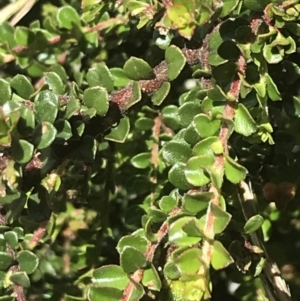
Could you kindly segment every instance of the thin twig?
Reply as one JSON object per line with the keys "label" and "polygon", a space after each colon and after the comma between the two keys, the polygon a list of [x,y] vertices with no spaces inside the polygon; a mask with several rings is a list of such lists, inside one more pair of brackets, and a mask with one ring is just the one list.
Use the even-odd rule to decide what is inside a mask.
{"label": "thin twig", "polygon": [[[287,285],[283,279],[280,275],[280,271],[276,263],[272,261],[266,250],[265,246],[263,242],[263,237],[261,229],[251,234],[251,239],[253,244],[257,246],[263,250],[266,257],[266,260],[263,268],[263,272],[260,274],[261,279],[267,295],[270,301],[291,301],[291,294],[289,289]],[[254,195],[249,185],[243,180],[240,185],[240,190],[238,194],[238,198],[246,221],[253,216],[257,214],[257,210]]]}

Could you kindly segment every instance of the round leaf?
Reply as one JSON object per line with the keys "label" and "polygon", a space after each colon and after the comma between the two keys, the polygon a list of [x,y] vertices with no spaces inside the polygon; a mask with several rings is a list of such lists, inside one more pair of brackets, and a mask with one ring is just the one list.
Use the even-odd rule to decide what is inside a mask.
{"label": "round leaf", "polygon": [[12,155],[15,161],[22,164],[28,163],[31,159],[33,155],[34,147],[32,144],[25,140],[20,139],[18,142],[12,144]]}
{"label": "round leaf", "polygon": [[107,113],[109,106],[108,98],[108,94],[106,89],[101,87],[93,87],[89,88],[84,91],[83,98],[84,102],[87,107],[96,109],[97,114],[101,116],[103,116]]}
{"label": "round leaf", "polygon": [[177,188],[186,190],[191,188],[192,187],[188,182],[185,176],[185,171],[184,173],[185,165],[182,163],[176,163],[170,170],[168,174],[169,181]]}
{"label": "round leaf", "polygon": [[130,246],[126,246],[120,255],[120,259],[121,265],[125,273],[132,273],[141,268],[146,266],[147,262],[145,255],[137,249]]}
{"label": "round leaf", "polygon": [[184,143],[186,142],[171,141],[171,142],[166,143],[162,150],[162,155],[167,164],[173,165],[178,162],[186,163],[192,154],[192,151],[188,144]]}
{"label": "round leaf", "polygon": [[61,95],[63,94],[65,89],[64,84],[62,80],[58,74],[54,72],[49,72],[45,74],[45,81],[48,85],[51,91],[52,90],[55,94],[59,94]]}
{"label": "round leaf", "polygon": [[30,281],[28,275],[24,272],[15,272],[10,276],[10,280],[16,284],[25,288],[31,287],[30,286]]}
{"label": "round leaf", "polygon": [[126,61],[123,68],[125,72],[126,76],[133,80],[151,79],[153,77],[153,73],[152,69],[149,64],[145,61],[141,59],[135,57],[131,57],[130,59]]}
{"label": "round leaf", "polygon": [[32,274],[37,268],[39,263],[39,259],[38,258],[33,252],[27,250],[23,250],[21,251],[20,251],[17,257],[19,264],[20,271],[23,271],[27,273],[28,274]]}
{"label": "round leaf", "polygon": [[[17,94],[21,97],[25,99],[29,99],[29,97],[33,94],[34,90],[34,89],[31,83],[27,77],[23,75],[19,74],[18,74],[12,79],[11,83],[11,87],[16,90]],[[1,91],[1,87],[0,89]]]}
{"label": "round leaf", "polygon": [[56,15],[59,26],[63,28],[69,29],[69,30],[73,28],[74,26],[75,25],[80,26],[81,20],[80,22],[80,18],[77,12],[73,7],[69,6],[64,6],[60,8],[59,8]]}

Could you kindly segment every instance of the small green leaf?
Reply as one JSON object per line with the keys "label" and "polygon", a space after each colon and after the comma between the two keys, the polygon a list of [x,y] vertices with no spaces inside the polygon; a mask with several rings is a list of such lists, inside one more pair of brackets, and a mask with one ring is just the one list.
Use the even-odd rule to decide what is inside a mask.
{"label": "small green leaf", "polygon": [[87,80],[88,83],[90,87],[99,86],[106,88],[108,92],[112,91],[114,87],[114,79],[112,75],[107,66],[103,63],[99,64],[98,64],[94,67],[89,69],[86,76]]}
{"label": "small green leaf", "polygon": [[222,6],[222,11],[219,17],[219,18],[223,18],[228,15],[229,15],[231,11],[232,11],[236,8],[239,3],[239,0],[228,0],[224,1],[224,2]]}
{"label": "small green leaf", "polygon": [[130,281],[127,275],[120,266],[114,265],[107,265],[93,271],[93,276],[92,281],[95,285],[99,286],[115,288],[120,290],[124,290],[129,283]]}
{"label": "small green leaf", "polygon": [[10,276],[10,280],[16,284],[25,288],[31,287],[30,286],[30,281],[28,275],[24,272],[15,272]]}
{"label": "small green leaf", "polygon": [[12,93],[10,85],[8,82],[1,78],[0,79],[0,105],[3,105],[5,102],[10,100],[12,95]]}
{"label": "small green leaf", "polygon": [[266,44],[265,45],[263,49],[263,54],[266,60],[269,64],[276,64],[282,61],[283,58],[279,51],[277,47],[271,47],[270,45]]}
{"label": "small green leaf", "polygon": [[202,138],[206,138],[207,137],[212,136],[220,129],[221,121],[222,120],[210,120],[210,119],[207,115],[203,114],[200,114],[195,116],[193,121],[193,125],[197,132]]}
{"label": "small green leaf", "polygon": [[73,7],[69,6],[66,5],[58,9],[56,17],[59,25],[60,27],[65,28],[70,30],[71,29],[76,25],[80,27],[81,23],[80,18],[77,12]]}
{"label": "small green leaf", "polygon": [[67,120],[63,119],[60,119],[56,121],[55,124],[54,124],[57,131],[56,138],[60,138],[64,140],[67,140],[71,138],[72,136],[72,129],[70,124]]}
{"label": "small green leaf", "polygon": [[9,244],[12,249],[16,249],[19,245],[18,238],[17,234],[13,231],[8,231],[4,233],[4,237],[6,242]]}
{"label": "small green leaf", "polygon": [[233,183],[236,184],[238,184],[239,183],[245,179],[247,173],[247,169],[241,165],[239,164],[233,159],[227,155],[225,155],[225,174],[228,180]]}
{"label": "small green leaf", "polygon": [[0,41],[3,43],[7,43],[11,48],[15,46],[16,44],[16,42],[14,36],[15,27],[12,26],[9,22],[5,21],[6,22],[1,23],[0,30]]}
{"label": "small green leaf", "polygon": [[264,219],[261,215],[257,214],[258,215],[253,216],[248,220],[244,226],[244,230],[246,234],[252,233],[259,229],[263,224],[264,223]]}
{"label": "small green leaf", "polygon": [[148,245],[148,241],[144,238],[140,236],[136,235],[129,235],[127,236],[123,236],[119,241],[117,247],[116,247],[119,253],[122,253],[127,246],[129,246],[133,247],[139,251],[143,253],[145,253],[147,249]]}
{"label": "small green leaf", "polygon": [[153,77],[153,73],[152,69],[149,64],[145,61],[141,59],[135,57],[131,57],[130,59],[126,61],[123,68],[125,72],[126,76],[133,80],[151,79]]}
{"label": "small green leaf", "polygon": [[22,164],[28,163],[31,159],[33,155],[34,147],[32,144],[25,140],[20,139],[19,141],[13,143],[12,146],[12,155],[15,161]]}
{"label": "small green leaf", "polygon": [[100,301],[98,300],[105,301],[119,301],[122,299],[123,295],[123,294],[122,290],[119,290],[115,288],[109,287],[103,287],[91,286],[88,290],[87,296],[89,301]]}
{"label": "small green leaf", "polygon": [[254,120],[247,109],[243,104],[239,103],[235,113],[234,123],[235,129],[236,132],[243,135],[247,137],[251,135],[256,132],[257,128],[257,126]]}
{"label": "small green leaf", "polygon": [[[19,74],[18,74],[12,79],[11,83],[11,87],[16,90],[17,94],[21,97],[25,99],[29,99],[30,97],[34,92],[34,88],[29,80],[26,76]],[[0,91],[2,90],[0,87]]]}
{"label": "small green leaf", "polygon": [[213,194],[210,192],[196,192],[198,193],[189,194],[185,194],[182,201],[182,208],[187,212],[191,214],[196,214],[199,212],[207,209],[209,202],[213,197]]}
{"label": "small green leaf", "polygon": [[114,86],[119,87],[124,87],[132,80],[126,76],[125,71],[121,68],[111,68],[110,71],[113,77],[114,81]]}
{"label": "small green leaf", "polygon": [[30,31],[27,27],[19,26],[17,26],[15,32],[15,41],[16,41],[18,45],[28,46],[30,44],[34,41],[34,36],[33,32]]}
{"label": "small green leaf", "polygon": [[154,124],[154,120],[150,118],[146,117],[142,117],[138,119],[135,123],[135,127],[140,130],[143,131],[151,130],[153,128]]}
{"label": "small green leaf", "polygon": [[240,54],[240,50],[237,46],[236,43],[230,40],[229,41],[225,41],[219,46],[218,50],[217,50],[220,57],[227,60],[236,60],[239,58]]}
{"label": "small green leaf", "polygon": [[63,94],[65,89],[63,81],[57,73],[50,71],[52,72],[47,72],[45,75],[45,81],[48,85],[50,90],[51,90],[56,94],[62,95]]}
{"label": "small green leaf", "polygon": [[235,62],[228,62],[217,66],[212,69],[212,75],[215,80],[222,82],[227,82],[231,80],[235,75],[236,73],[237,67]]}
{"label": "small green leaf", "polygon": [[[186,166],[185,171],[184,171],[187,182],[196,187],[200,187],[209,183],[210,182],[210,178],[208,174],[209,173],[206,173],[204,169],[199,166],[199,157],[193,157],[187,162]],[[207,156],[203,159],[206,160]],[[201,158],[200,159],[202,162]]]}
{"label": "small green leaf", "polygon": [[225,268],[234,262],[228,251],[226,250],[220,241],[214,241],[212,254],[211,263],[212,266],[215,270],[219,270]]}
{"label": "small green leaf", "polygon": [[134,272],[139,269],[146,266],[147,262],[145,255],[137,249],[130,246],[126,246],[123,250],[123,251],[120,255],[120,262],[124,272],[129,274]]}
{"label": "small green leaf", "polygon": [[101,116],[103,116],[107,113],[109,106],[108,98],[108,94],[106,89],[101,87],[90,87],[92,88],[88,88],[84,91],[83,98],[85,104],[88,108],[92,108],[96,109],[97,114]]}
{"label": "small green leaf", "polygon": [[213,226],[214,230],[214,234],[219,234],[223,232],[228,225],[230,221],[232,216],[228,213],[220,208],[220,207],[215,205],[212,203],[211,202],[208,210],[210,210],[214,217],[214,224]]}
{"label": "small green leaf", "polygon": [[126,105],[124,105],[122,109],[126,110],[133,106],[135,104],[139,102],[142,98],[141,89],[140,85],[138,81],[134,81],[132,84],[132,96]]}
{"label": "small green leaf", "polygon": [[39,259],[38,258],[33,252],[27,250],[23,250],[18,253],[17,259],[19,263],[20,272],[21,271],[23,271],[27,273],[28,274],[32,274],[37,268],[39,263]]}
{"label": "small green leaf", "polygon": [[163,196],[159,202],[159,206],[162,211],[166,213],[168,213],[172,211],[177,205],[178,204],[177,200],[170,196]]}
{"label": "small green leaf", "polygon": [[132,158],[131,159],[130,161],[133,166],[140,169],[144,169],[150,166],[151,162],[151,156],[150,152],[145,152],[147,153],[142,153],[138,154]]}
{"label": "small green leaf", "polygon": [[185,65],[186,61],[185,57],[179,48],[173,45],[169,47],[168,47],[165,53],[165,58],[168,65],[168,77],[170,81],[171,81],[177,78],[180,73]]}
{"label": "small green leaf", "polygon": [[190,125],[196,115],[201,113],[202,111],[202,110],[198,102],[187,102],[180,106],[180,107],[178,111],[179,123],[180,121],[181,125],[185,127]]}
{"label": "small green leaf", "polygon": [[168,95],[171,87],[171,84],[168,82],[164,82],[160,88],[152,95],[151,100],[153,104],[158,106],[162,104],[162,103]]}
{"label": "small green leaf", "polygon": [[202,263],[200,259],[202,258],[202,250],[199,248],[192,248],[182,252],[174,261],[181,273],[190,274],[197,274],[197,273],[202,265]]}
{"label": "small green leaf", "polygon": [[68,102],[66,106],[65,116],[65,119],[68,119],[74,115],[74,113],[78,112],[80,109],[80,105],[79,100],[74,97],[71,97],[71,98]]}
{"label": "small green leaf", "polygon": [[193,217],[182,217],[173,222],[170,226],[168,234],[169,236],[168,241],[177,245],[182,246],[188,246],[193,245],[198,243],[203,239],[199,236],[195,237],[189,236],[184,230],[184,226],[186,226],[190,221],[194,219]]}
{"label": "small green leaf", "polygon": [[192,151],[188,144],[184,142],[175,141],[171,141],[167,143],[166,143],[162,150],[162,155],[167,164],[172,165],[179,162],[186,163],[192,154]]}
{"label": "small green leaf", "polygon": [[281,95],[276,85],[273,80],[270,76],[270,75],[266,73],[265,76],[265,78],[267,86],[267,92],[270,99],[274,101],[277,101],[282,99]]}
{"label": "small green leaf", "polygon": [[113,128],[109,134],[105,136],[105,139],[108,140],[120,143],[124,143],[128,134],[129,134],[130,129],[130,125],[128,117],[124,117],[126,118],[121,119],[119,124],[117,127]]}
{"label": "small green leaf", "polygon": [[162,284],[159,276],[158,273],[153,264],[151,264],[150,268],[144,270],[142,281],[143,286],[147,287],[150,290],[156,291],[160,291],[162,287]]}
{"label": "small green leaf", "polygon": [[170,279],[179,279],[181,275],[181,274],[178,267],[173,263],[175,262],[169,261],[164,265],[164,269],[163,271],[165,276]]}
{"label": "small green leaf", "polygon": [[13,264],[14,260],[14,258],[12,256],[5,252],[0,252],[0,271],[5,271]]}
{"label": "small green leaf", "polygon": [[35,106],[34,107],[35,115],[37,123],[38,122],[44,122],[54,123],[55,120],[57,115],[58,111],[59,102],[57,97],[53,92],[46,90],[45,91],[41,91],[37,96],[34,101]]}
{"label": "small green leaf", "polygon": [[171,184],[180,189],[182,189],[186,190],[191,188],[192,187],[188,182],[185,176],[185,164],[181,163],[175,163],[172,168],[169,170],[168,177]]}
{"label": "small green leaf", "polygon": [[37,149],[42,149],[46,148],[52,144],[52,143],[55,139],[57,132],[57,131],[53,124],[52,124],[48,122],[41,122],[36,128],[34,134],[34,142],[36,146],[37,144]]}

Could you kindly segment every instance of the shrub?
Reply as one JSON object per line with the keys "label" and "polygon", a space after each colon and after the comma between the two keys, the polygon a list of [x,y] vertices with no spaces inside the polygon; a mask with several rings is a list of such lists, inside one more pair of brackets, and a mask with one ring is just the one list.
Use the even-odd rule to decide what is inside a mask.
{"label": "shrub", "polygon": [[297,192],[300,168],[299,151],[300,138],[299,131],[300,103],[299,88],[300,4],[298,0],[280,1],[230,0],[135,0],[104,1],[96,0],[37,1],[5,1],[0,12],[0,152],[0,300],[70,300],[115,301],[158,300],[168,301],[229,300],[299,300],[299,236],[300,210]]}

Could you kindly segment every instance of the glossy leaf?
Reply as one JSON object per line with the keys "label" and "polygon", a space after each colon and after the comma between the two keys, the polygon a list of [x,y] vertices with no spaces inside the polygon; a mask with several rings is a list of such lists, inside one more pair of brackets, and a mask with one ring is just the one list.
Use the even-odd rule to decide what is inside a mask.
{"label": "glossy leaf", "polygon": [[88,300],[93,301],[101,300],[104,301],[118,301],[122,299],[122,295],[123,295],[122,291],[115,288],[109,287],[103,287],[91,286],[88,291],[87,296],[88,296]]}
{"label": "glossy leaf", "polygon": [[114,265],[107,265],[93,271],[93,276],[92,281],[95,285],[105,287],[115,288],[120,290],[124,290],[127,285],[128,285],[130,281],[127,275],[120,266]]}
{"label": "glossy leaf", "polygon": [[225,165],[225,174],[228,180],[233,183],[236,184],[237,184],[244,180],[246,176],[247,172],[247,169],[228,156],[226,154]]}
{"label": "glossy leaf", "polygon": [[34,89],[31,83],[27,77],[23,75],[19,74],[18,74],[12,79],[11,83],[11,87],[16,90],[16,93],[21,97],[25,99],[29,99],[29,97],[33,94],[34,90]]}
{"label": "glossy leaf", "polygon": [[48,122],[41,122],[36,128],[34,134],[34,144],[36,145],[37,149],[42,149],[46,148],[51,145],[54,140],[55,140],[57,132],[56,128],[50,123]]}
{"label": "glossy leaf", "polygon": [[80,18],[77,12],[73,7],[69,6],[64,6],[60,8],[57,13],[57,20],[59,24],[60,27],[68,29],[72,29],[75,25],[80,26]]}
{"label": "glossy leaf", "polygon": [[233,260],[229,253],[224,247],[221,242],[216,240],[213,244],[213,248],[211,262],[212,267],[216,270],[223,269],[225,268],[232,263],[233,263]]}
{"label": "glossy leaf", "polygon": [[234,120],[235,131],[238,133],[243,135],[247,137],[251,135],[256,132],[257,128],[256,124],[249,112],[243,104],[238,104],[238,108],[236,110]]}
{"label": "glossy leaf", "polygon": [[185,163],[190,157],[192,153],[192,151],[189,146],[189,145],[183,142],[171,141],[164,146],[162,150],[162,155],[167,164],[173,165],[178,162],[180,162]]}
{"label": "glossy leaf", "polygon": [[248,220],[244,226],[244,229],[245,233],[250,233],[254,232],[260,228],[263,224],[264,223],[264,219],[260,214],[253,216]]}

